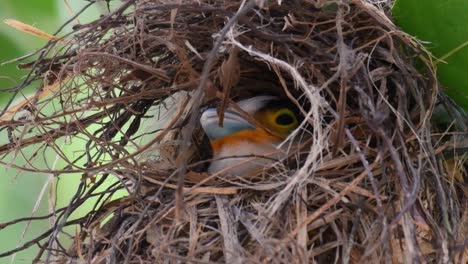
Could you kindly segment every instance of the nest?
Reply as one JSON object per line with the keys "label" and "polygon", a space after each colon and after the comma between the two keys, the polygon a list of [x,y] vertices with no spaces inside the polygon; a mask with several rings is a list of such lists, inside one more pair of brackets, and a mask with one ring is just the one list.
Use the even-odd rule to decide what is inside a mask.
{"label": "nest", "polygon": [[[188,1],[128,0],[113,12],[87,24],[75,25],[72,33],[58,40],[52,40],[38,52],[37,58],[19,66],[32,69],[16,92],[37,80],[41,82],[35,95],[3,114],[1,125],[8,133],[10,142],[0,147],[2,153],[19,153],[31,159],[51,149],[67,165],[61,168],[24,166],[18,168],[54,174],[58,177],[80,174],[82,180],[68,206],[56,209],[51,215],[14,221],[2,227],[28,220],[54,218],[51,228],[35,239],[0,256],[7,256],[36,244],[40,249],[34,262],[63,263],[267,263],[379,263],[428,262],[433,263],[466,262],[467,194],[464,157],[446,154],[455,152],[453,144],[457,129],[467,124],[464,116],[453,116],[456,125],[441,131],[430,123],[437,101],[447,102],[441,96],[430,57],[416,40],[398,30],[389,18],[387,5],[377,6],[362,0],[330,1],[231,1],[210,0]],[[289,156],[261,170],[239,177],[205,173],[211,158],[209,143],[199,124],[200,113],[206,106],[219,105],[221,111],[238,100],[259,94],[271,94],[295,103],[303,115],[303,122],[282,144],[289,144]],[[93,209],[82,217],[71,217],[85,202],[97,197]],[[72,158],[62,153],[61,146],[70,141],[82,145]],[[70,225],[77,230],[70,247],[61,245]],[[129,194],[116,200],[112,195],[123,188]],[[113,184],[103,185],[111,178],[116,179]],[[446,107],[456,112],[449,103]]]}

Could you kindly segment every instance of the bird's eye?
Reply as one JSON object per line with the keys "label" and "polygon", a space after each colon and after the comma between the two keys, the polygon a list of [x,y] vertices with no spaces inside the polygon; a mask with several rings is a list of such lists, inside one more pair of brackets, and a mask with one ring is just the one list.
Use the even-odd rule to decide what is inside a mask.
{"label": "bird's eye", "polygon": [[270,131],[274,133],[274,135],[286,138],[293,130],[297,128],[299,124],[298,117],[290,108],[284,107],[278,107],[272,106],[271,108],[260,111],[255,114],[255,119],[266,128]]}
{"label": "bird's eye", "polygon": [[280,127],[293,127],[297,126],[297,122],[298,122],[294,113],[290,110],[286,108],[284,108],[277,111],[274,120],[275,124]]}
{"label": "bird's eye", "polygon": [[289,114],[285,113],[284,113],[277,116],[275,122],[279,125],[285,126],[290,125],[293,123],[294,123],[294,117]]}

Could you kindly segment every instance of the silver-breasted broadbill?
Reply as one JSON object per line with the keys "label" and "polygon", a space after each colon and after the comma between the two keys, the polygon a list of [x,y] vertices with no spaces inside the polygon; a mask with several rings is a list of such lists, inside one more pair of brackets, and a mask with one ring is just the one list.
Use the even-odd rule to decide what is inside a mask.
{"label": "silver-breasted broadbill", "polygon": [[210,141],[213,152],[213,159],[208,169],[209,173],[222,172],[229,175],[240,175],[257,168],[269,165],[276,160],[286,157],[286,150],[277,147],[292,131],[298,127],[299,123],[297,111],[291,103],[274,96],[262,95],[242,100],[237,103],[238,107],[244,111],[236,111],[234,107],[229,107],[225,110],[222,125],[220,127],[218,111],[217,108],[210,108],[204,111],[201,116],[200,121],[203,128]]}

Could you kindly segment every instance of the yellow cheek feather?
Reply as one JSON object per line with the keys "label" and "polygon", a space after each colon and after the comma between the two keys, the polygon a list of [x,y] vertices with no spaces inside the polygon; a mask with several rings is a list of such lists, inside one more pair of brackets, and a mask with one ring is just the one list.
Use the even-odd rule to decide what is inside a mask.
{"label": "yellow cheek feather", "polygon": [[[255,118],[261,123],[268,129],[274,132],[280,136],[284,139],[298,126],[298,121],[294,113],[290,110],[286,108],[282,108],[280,109],[270,109],[259,112],[255,114]],[[282,116],[286,115],[289,120],[287,124],[282,124],[277,122],[278,117]]]}
{"label": "yellow cheek feather", "polygon": [[211,142],[211,145],[214,153],[219,153],[223,147],[228,146],[234,146],[242,142],[248,142],[261,145],[271,143],[277,143],[281,141],[281,138],[275,136],[268,133],[262,129],[258,129],[254,130],[244,130],[215,140]]}

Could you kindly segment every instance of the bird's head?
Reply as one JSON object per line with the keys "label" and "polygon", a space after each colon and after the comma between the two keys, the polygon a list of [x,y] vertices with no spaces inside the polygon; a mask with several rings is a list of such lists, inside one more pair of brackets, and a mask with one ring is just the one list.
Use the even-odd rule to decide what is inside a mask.
{"label": "bird's head", "polygon": [[210,108],[204,111],[200,120],[202,126],[210,141],[214,154],[214,158],[224,158],[228,156],[255,155],[265,155],[268,150],[272,150],[294,130],[298,127],[299,123],[298,113],[295,107],[289,102],[273,96],[257,96],[236,102],[242,111],[236,111],[234,107],[228,107],[224,114],[223,125],[220,126],[218,112],[216,108]]}

